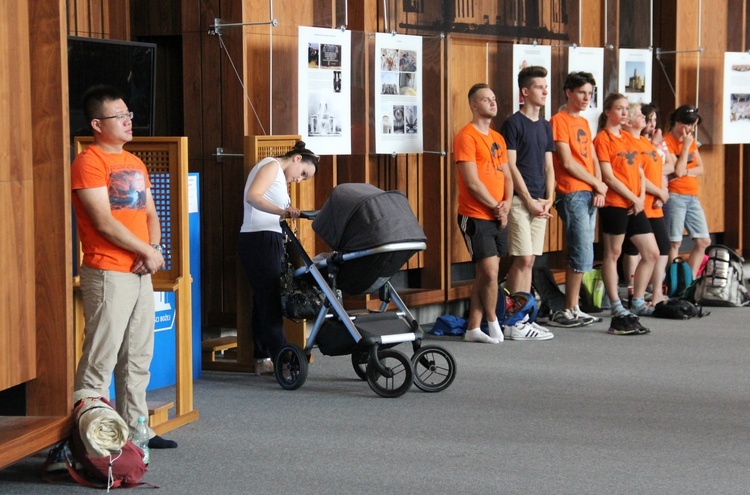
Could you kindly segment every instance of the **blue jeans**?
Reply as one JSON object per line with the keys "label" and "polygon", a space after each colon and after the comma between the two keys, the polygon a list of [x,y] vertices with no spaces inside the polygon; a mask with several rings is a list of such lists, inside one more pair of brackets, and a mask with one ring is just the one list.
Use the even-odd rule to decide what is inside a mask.
{"label": "blue jeans", "polygon": [[593,191],[578,191],[572,193],[558,195],[555,202],[555,207],[564,224],[568,251],[567,259],[569,267],[578,272],[589,272],[593,267],[594,254],[593,249],[596,220],[596,209],[593,205]]}

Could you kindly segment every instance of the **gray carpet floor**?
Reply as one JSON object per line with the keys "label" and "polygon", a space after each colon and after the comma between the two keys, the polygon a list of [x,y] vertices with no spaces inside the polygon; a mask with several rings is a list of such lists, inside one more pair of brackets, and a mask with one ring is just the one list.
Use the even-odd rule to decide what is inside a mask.
{"label": "gray carpet floor", "polygon": [[[545,342],[512,342],[495,345],[465,343],[456,338],[431,338],[429,342],[446,346],[458,361],[458,375],[450,389],[431,395],[414,388],[398,399],[379,398],[353,374],[349,358],[316,355],[304,387],[284,392],[270,376],[208,372],[195,382],[195,406],[200,409],[200,420],[164,435],[179,442],[179,449],[153,452],[150,469],[145,480],[161,487],[158,493],[279,494],[413,494],[750,494],[750,347],[749,310],[712,308],[710,317],[683,322],[643,318],[653,330],[651,335],[618,337],[606,334],[607,321],[583,329],[555,329],[555,338]],[[39,474],[44,452],[0,471],[0,494],[93,493],[85,487],[44,485]],[[170,388],[150,394],[153,399],[169,398]]]}

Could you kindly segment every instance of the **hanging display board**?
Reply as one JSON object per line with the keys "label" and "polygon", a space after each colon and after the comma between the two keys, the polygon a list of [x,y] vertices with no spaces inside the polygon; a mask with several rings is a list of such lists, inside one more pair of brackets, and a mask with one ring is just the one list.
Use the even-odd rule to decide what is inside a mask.
{"label": "hanging display board", "polygon": [[580,116],[586,118],[589,124],[592,135],[595,135],[597,128],[599,115],[601,114],[601,104],[603,96],[601,88],[605,87],[604,82],[604,49],[593,47],[570,47],[568,55],[568,73],[581,71],[588,72],[592,74],[596,83],[593,89],[591,101],[588,108],[580,113]]}
{"label": "hanging display board", "polygon": [[[513,71],[511,72],[513,79],[512,85],[513,89],[514,112],[519,111],[523,103],[518,86],[517,77],[519,72],[524,68],[530,66],[541,66],[548,70],[547,82],[549,94],[553,94],[553,90],[551,82],[551,46],[547,45],[531,45],[515,44],[513,47]],[[555,113],[554,109],[542,108],[542,116],[548,120]]]}
{"label": "hanging display board", "polygon": [[351,32],[339,30],[299,26],[298,79],[298,132],[311,150],[320,155],[345,155],[351,153]]}
{"label": "hanging display board", "polygon": [[376,153],[382,154],[399,153],[421,153],[423,149],[422,90],[422,38],[417,36],[400,35],[377,33],[375,39],[375,68],[374,72],[375,82],[375,141]]}
{"label": "hanging display board", "polygon": [[618,91],[627,97],[630,102],[646,104],[652,102],[652,51],[648,49],[619,49],[619,68]]}
{"label": "hanging display board", "polygon": [[723,117],[723,144],[750,143],[750,55],[746,52],[726,52],[724,58]]}

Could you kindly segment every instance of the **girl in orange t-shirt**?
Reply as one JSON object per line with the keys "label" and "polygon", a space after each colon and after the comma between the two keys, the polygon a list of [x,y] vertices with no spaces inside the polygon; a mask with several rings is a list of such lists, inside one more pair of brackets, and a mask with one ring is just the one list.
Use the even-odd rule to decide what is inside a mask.
{"label": "girl in orange t-shirt", "polygon": [[[630,103],[628,113],[628,123],[622,127],[634,137],[638,153],[642,160],[646,190],[646,200],[644,210],[652,229],[659,251],[659,257],[654,267],[651,282],[653,289],[651,303],[652,307],[667,298],[663,295],[662,284],[668,259],[670,244],[668,232],[662,208],[669,198],[666,182],[663,175],[665,169],[664,158],[652,140],[646,134],[650,126],[652,133],[655,127],[655,111],[652,106]],[[635,269],[640,258],[638,250],[630,239],[626,237],[623,247],[623,273],[629,281],[634,278]],[[652,115],[654,119],[649,123]]]}
{"label": "girl in orange t-shirt", "polygon": [[698,177],[704,174],[704,167],[694,135],[697,128],[702,120],[697,108],[691,105],[681,105],[669,117],[669,131],[664,138],[671,156],[676,160],[674,172],[670,177],[669,186],[670,199],[665,208],[671,245],[669,259],[674,259],[678,254],[685,229],[693,239],[694,243],[688,261],[695,277],[710,241],[710,237],[704,211],[698,198]]}
{"label": "girl in orange t-shirt", "polygon": [[[637,315],[649,315],[653,313],[653,307],[647,305],[644,300],[645,290],[659,255],[657,244],[644,211],[645,199],[645,182],[641,159],[634,136],[621,128],[628,123],[628,100],[620,93],[612,93],[605,98],[599,124],[600,131],[593,141],[602,172],[602,178],[609,188],[605,200],[605,205],[600,211],[600,220],[602,227],[604,250],[602,274],[606,292],[612,303],[611,313],[613,318],[609,333],[620,335],[646,332],[640,324],[628,319],[630,314],[619,299],[617,263],[621,253],[626,232],[641,255],[641,259],[635,271],[633,313]],[[645,119],[640,112],[635,125],[642,129],[645,125]],[[625,321],[616,319],[624,316]]]}

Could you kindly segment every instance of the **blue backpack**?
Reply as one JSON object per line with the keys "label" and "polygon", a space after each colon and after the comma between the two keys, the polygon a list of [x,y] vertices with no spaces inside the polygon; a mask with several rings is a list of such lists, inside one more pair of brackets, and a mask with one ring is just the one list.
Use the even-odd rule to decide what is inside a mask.
{"label": "blue backpack", "polygon": [[503,325],[512,326],[528,315],[528,323],[535,322],[539,311],[537,300],[534,295],[526,292],[517,292],[505,296],[505,313],[502,319]]}
{"label": "blue backpack", "polygon": [[666,288],[665,293],[670,297],[678,297],[686,288],[692,284],[693,280],[692,271],[688,263],[680,257],[676,257],[667,267],[664,282]]}

